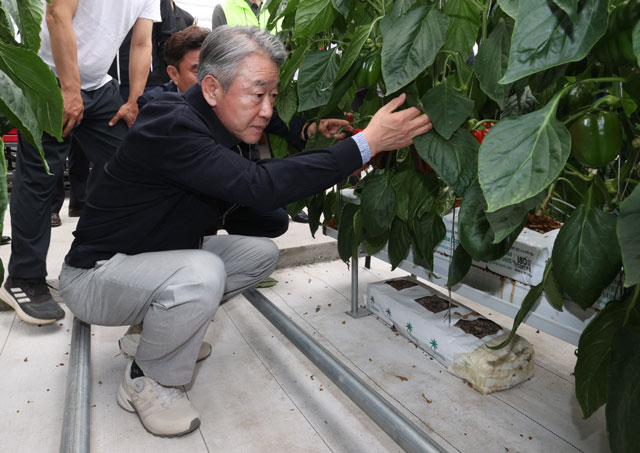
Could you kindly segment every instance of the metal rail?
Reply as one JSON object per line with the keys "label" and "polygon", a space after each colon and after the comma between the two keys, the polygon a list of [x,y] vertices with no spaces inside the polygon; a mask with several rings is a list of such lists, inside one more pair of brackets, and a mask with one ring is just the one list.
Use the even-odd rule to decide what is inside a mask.
{"label": "metal rail", "polygon": [[408,452],[445,452],[441,447],[394,407],[381,397],[367,384],[339,361],[327,350],[307,334],[261,293],[254,289],[249,289],[243,294],[256,309],[276,327],[356,404],[375,422],[403,449]]}
{"label": "metal rail", "polygon": [[67,377],[63,423],[60,449],[60,453],[88,453],[90,448],[90,367],[91,325],[74,318],[72,332],[70,355],[70,362]]}

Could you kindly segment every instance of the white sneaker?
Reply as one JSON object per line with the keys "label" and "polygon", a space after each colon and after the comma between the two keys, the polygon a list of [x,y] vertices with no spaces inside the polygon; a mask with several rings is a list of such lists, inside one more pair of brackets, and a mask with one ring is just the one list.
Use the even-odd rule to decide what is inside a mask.
{"label": "white sneaker", "polygon": [[117,398],[118,404],[128,412],[136,412],[146,430],[152,434],[162,437],[172,437],[184,435],[200,427],[200,416],[197,410],[193,407],[183,391],[179,388],[162,386],[152,379],[146,376],[139,377],[134,379],[130,377],[132,362],[126,368],[124,378],[118,391]]}
{"label": "white sneaker", "polygon": [[[134,359],[141,337],[142,327],[141,323],[129,327],[125,334],[118,341],[119,347],[122,353],[129,358]],[[212,346],[207,342],[202,342],[197,357],[196,362],[199,362],[209,357],[212,351]]]}

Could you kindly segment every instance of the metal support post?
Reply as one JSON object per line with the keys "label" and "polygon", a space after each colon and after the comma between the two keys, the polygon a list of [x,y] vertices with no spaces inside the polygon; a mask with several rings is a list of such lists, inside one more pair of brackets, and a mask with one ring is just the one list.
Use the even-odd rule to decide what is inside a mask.
{"label": "metal support post", "polygon": [[88,453],[90,449],[90,367],[91,325],[74,318],[72,332],[70,355],[70,362],[67,377],[64,413],[60,449],[60,453]]}
{"label": "metal support post", "polygon": [[328,351],[293,322],[287,316],[262,294],[255,289],[249,289],[243,293],[245,298],[329,378],[383,430],[402,448],[408,452],[445,452],[441,447],[394,407],[381,397],[366,383],[340,362]]}
{"label": "metal support post", "polygon": [[369,310],[365,308],[359,308],[359,296],[358,273],[358,257],[351,257],[351,311],[345,312],[352,317],[357,319],[371,314]]}

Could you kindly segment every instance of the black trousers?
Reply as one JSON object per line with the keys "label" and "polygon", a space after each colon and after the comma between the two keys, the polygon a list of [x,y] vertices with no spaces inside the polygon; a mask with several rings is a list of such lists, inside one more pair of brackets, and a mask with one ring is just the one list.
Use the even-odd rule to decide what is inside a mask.
{"label": "black trousers", "polygon": [[[83,210],[86,195],[86,186],[90,170],[90,163],[86,156],[78,144],[76,140],[72,140],[72,144],[67,162],[70,187],[69,205],[69,209],[78,210]],[[65,187],[63,175],[61,175],[55,187],[51,210],[52,213],[59,213],[64,202],[65,196]]]}
{"label": "black trousers", "polygon": [[117,82],[113,80],[98,89],[90,91],[81,91],[84,104],[84,115],[82,120],[62,142],[45,133],[42,138],[45,157],[52,174],[46,174],[39,152],[19,134],[18,152],[10,203],[12,246],[12,251],[9,263],[9,275],[14,278],[43,278],[47,276],[46,259],[51,235],[50,218],[52,201],[56,185],[64,170],[64,163],[70,151],[72,140],[76,140],[88,159],[94,166],[88,181],[87,193],[90,193],[92,183],[103,170],[105,164],[118,148],[128,129],[124,121],[120,121],[111,128],[108,123],[123,103]]}

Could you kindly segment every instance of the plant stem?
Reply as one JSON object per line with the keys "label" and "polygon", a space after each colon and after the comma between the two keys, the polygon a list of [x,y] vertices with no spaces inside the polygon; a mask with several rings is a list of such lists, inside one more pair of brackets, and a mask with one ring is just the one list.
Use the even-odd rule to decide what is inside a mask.
{"label": "plant stem", "polygon": [[535,214],[538,216],[542,215],[542,214],[553,195],[555,188],[556,182],[554,181],[550,186],[546,197],[540,205]]}

